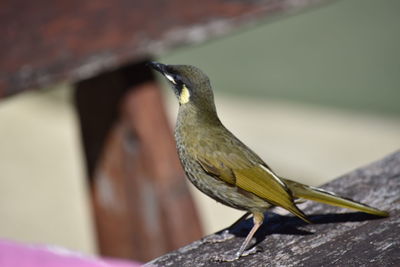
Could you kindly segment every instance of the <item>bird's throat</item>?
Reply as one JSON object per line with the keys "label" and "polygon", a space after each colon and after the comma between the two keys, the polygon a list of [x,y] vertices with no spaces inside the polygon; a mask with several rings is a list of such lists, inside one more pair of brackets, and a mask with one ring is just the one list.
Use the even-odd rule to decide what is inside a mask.
{"label": "bird's throat", "polygon": [[199,128],[207,128],[211,126],[220,125],[221,123],[217,115],[215,108],[206,105],[202,105],[203,108],[199,108],[198,104],[191,101],[186,104],[180,105],[178,113],[178,118],[177,123],[188,126],[187,131],[195,131]]}

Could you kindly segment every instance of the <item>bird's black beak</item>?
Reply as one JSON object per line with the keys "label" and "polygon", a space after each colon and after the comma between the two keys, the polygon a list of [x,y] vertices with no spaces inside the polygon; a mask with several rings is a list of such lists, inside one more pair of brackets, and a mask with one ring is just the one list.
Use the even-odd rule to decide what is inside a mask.
{"label": "bird's black beak", "polygon": [[162,74],[163,74],[167,73],[167,69],[166,71],[167,66],[163,64],[157,62],[151,61],[153,62],[149,62],[146,64],[155,70],[161,73]]}
{"label": "bird's black beak", "polygon": [[[178,85],[177,79],[177,75],[175,74],[171,74],[171,65],[166,65],[156,62],[153,61],[146,64],[155,70],[159,72],[175,87]],[[180,89],[182,86],[181,81],[179,84]]]}

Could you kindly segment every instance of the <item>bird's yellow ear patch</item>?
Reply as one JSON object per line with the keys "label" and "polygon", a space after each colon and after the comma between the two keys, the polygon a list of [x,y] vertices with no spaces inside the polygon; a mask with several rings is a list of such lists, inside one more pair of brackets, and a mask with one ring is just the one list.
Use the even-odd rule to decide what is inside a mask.
{"label": "bird's yellow ear patch", "polygon": [[189,102],[190,94],[189,89],[185,86],[187,85],[183,85],[179,98],[179,99],[180,104],[187,104],[185,103]]}

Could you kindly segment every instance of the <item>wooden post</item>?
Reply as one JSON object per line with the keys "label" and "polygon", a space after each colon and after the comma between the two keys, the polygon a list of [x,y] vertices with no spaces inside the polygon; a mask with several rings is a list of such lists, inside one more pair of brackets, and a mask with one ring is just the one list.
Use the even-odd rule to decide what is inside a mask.
{"label": "wooden post", "polygon": [[178,160],[174,141],[167,121],[159,87],[148,68],[141,63],[136,65],[127,67],[78,84],[76,92],[76,101],[82,124],[82,133],[89,169],[89,174],[92,178],[93,204],[101,255],[146,261],[186,244],[200,237],[202,232],[197,213],[188,189],[184,175]]}

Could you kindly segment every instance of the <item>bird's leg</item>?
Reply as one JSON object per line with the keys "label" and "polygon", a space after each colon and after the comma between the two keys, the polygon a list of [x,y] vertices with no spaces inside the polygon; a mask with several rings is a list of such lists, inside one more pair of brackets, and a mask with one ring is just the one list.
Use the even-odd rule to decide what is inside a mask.
{"label": "bird's leg", "polygon": [[248,246],[252,238],[256,232],[262,224],[263,223],[264,217],[263,213],[259,212],[253,212],[253,219],[254,225],[239,249],[234,255],[223,255],[216,258],[216,260],[221,261],[234,261],[238,259],[242,256],[246,256],[254,253],[257,252],[257,248],[255,247],[246,251],[246,249]]}
{"label": "bird's leg", "polygon": [[247,236],[245,240],[242,244],[236,255],[238,258],[245,252],[245,250],[250,242],[252,238],[256,232],[262,224],[264,219],[264,217],[263,213],[259,212],[254,212],[253,215],[253,219],[254,225],[253,227]]}
{"label": "bird's leg", "polygon": [[204,238],[203,239],[204,242],[213,243],[217,243],[224,242],[231,239],[235,237],[231,232],[230,234],[230,229],[234,228],[235,227],[244,220],[250,215],[250,212],[247,212],[242,216],[230,226],[223,230],[220,234],[216,234],[210,235]]}

